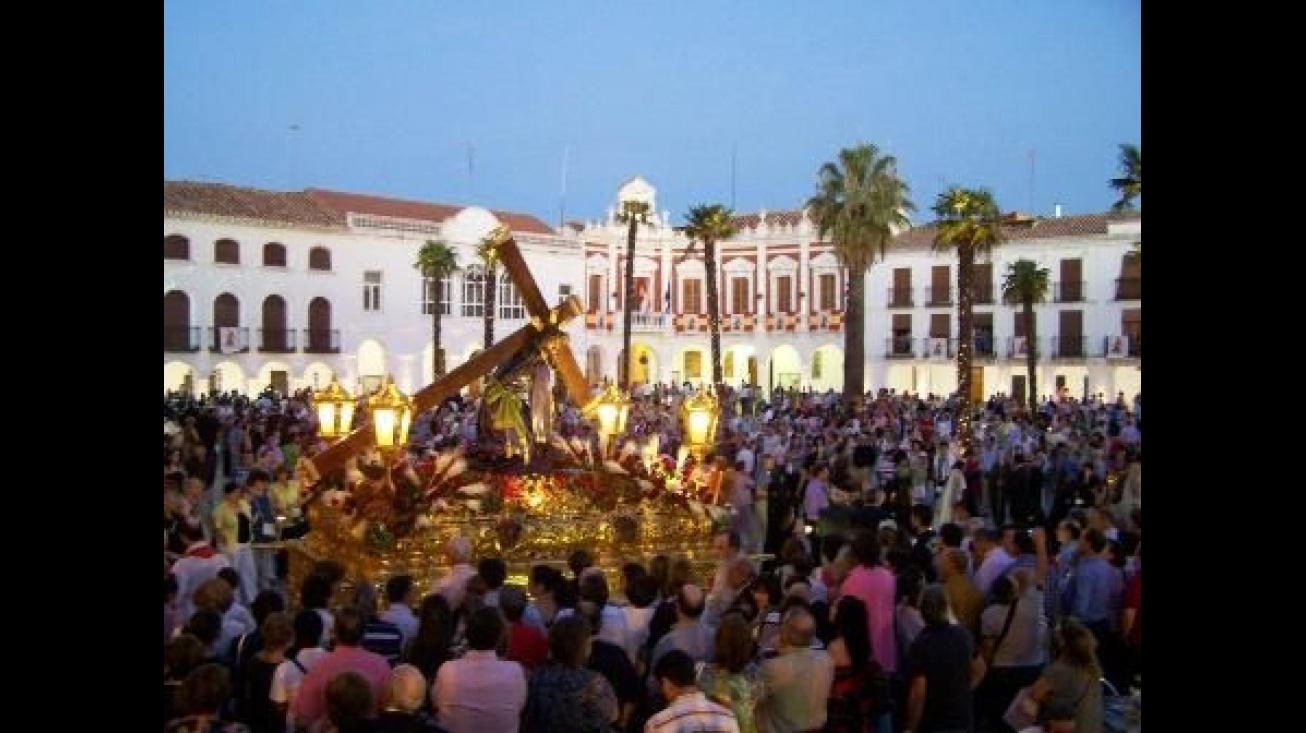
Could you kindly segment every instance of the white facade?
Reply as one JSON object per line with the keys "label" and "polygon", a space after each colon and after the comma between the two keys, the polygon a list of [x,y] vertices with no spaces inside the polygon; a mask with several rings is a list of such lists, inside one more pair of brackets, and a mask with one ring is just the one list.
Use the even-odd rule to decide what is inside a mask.
{"label": "white facade", "polygon": [[[448,370],[460,365],[482,346],[483,318],[462,316],[465,268],[476,263],[475,244],[499,222],[485,209],[468,208],[444,222],[390,222],[394,229],[381,228],[379,217],[368,217],[371,226],[357,226],[363,218],[350,216],[350,226],[333,228],[246,221],[188,212],[165,212],[164,237],[180,235],[190,240],[189,260],[164,259],[164,292],[181,291],[189,298],[189,325],[201,327],[199,348],[192,351],[164,350],[164,389],[181,389],[189,375],[194,390],[233,389],[255,393],[272,383],[273,372],[285,372],[289,389],[325,386],[333,373],[352,391],[390,374],[400,389],[410,393],[431,381],[433,352],[430,315],[422,314],[423,279],[413,265],[421,245],[428,239],[442,239],[455,249],[464,271],[453,275],[452,312],[442,317],[442,338]],[[553,301],[577,269],[581,247],[576,236],[518,233],[516,239],[546,299]],[[226,292],[236,297],[240,303],[239,324],[250,347],[243,353],[221,353],[212,342],[214,300]],[[287,328],[295,334],[289,353],[273,353],[260,349],[261,304],[273,294],[286,300]],[[338,331],[338,353],[306,353],[309,301],[325,297],[331,306],[331,330]],[[514,290],[499,267],[503,282],[498,292],[499,317],[494,325],[497,339],[527,324],[524,309],[512,307]],[[240,244],[240,265],[214,263],[214,242],[225,237]],[[286,267],[262,266],[262,249],[269,241],[286,245]],[[366,309],[365,273],[380,273],[380,307]],[[330,250],[331,271],[309,270],[308,251],[317,246]],[[575,322],[567,329],[575,335],[582,330]]]}
{"label": "white facade", "polygon": [[[324,386],[334,371],[347,388],[357,389],[389,373],[407,393],[428,383],[432,364],[431,317],[422,313],[423,279],[412,265],[423,241],[439,238],[454,246],[464,270],[454,275],[442,337],[450,370],[482,347],[482,320],[466,285],[478,240],[501,220],[485,209],[443,207],[429,218],[407,218],[341,210],[339,222],[310,224],[251,219],[203,210],[169,208],[165,195],[165,293],[186,293],[188,325],[201,328],[197,350],[165,344],[165,388],[262,390],[281,372],[289,388]],[[688,241],[670,225],[671,212],[656,210],[656,189],[637,176],[622,185],[605,218],[546,235],[536,226],[515,236],[546,300],[556,302],[566,291],[580,297],[588,312],[567,326],[575,353],[593,383],[616,378],[622,331],[621,305],[627,226],[615,220],[621,200],[650,202],[650,224],[639,226],[634,271],[640,296],[632,327],[633,381],[700,382],[711,378],[701,249],[685,258]],[[842,389],[846,276],[829,247],[800,212],[760,212],[739,216],[740,234],[718,246],[724,377],[732,385],[752,380],[764,388],[795,385],[819,390]],[[1096,216],[1050,219],[1014,232],[992,255],[991,291],[995,302],[1007,264],[1025,257],[1049,269],[1058,288],[1037,310],[1040,392],[1050,393],[1059,381],[1073,393],[1137,394],[1141,387],[1141,300],[1116,297],[1142,293],[1118,291],[1123,256],[1141,239],[1141,218],[1113,220]],[[935,267],[948,266],[948,283],[955,292],[956,257],[930,252],[926,229],[901,234],[885,260],[874,264],[866,280],[866,387],[944,393],[955,390],[956,305],[931,307],[925,295]],[[1016,306],[979,302],[974,312],[992,319],[992,356],[977,357],[986,393],[1013,391],[1013,378],[1025,374],[1025,359],[1014,352]],[[215,300],[225,293],[236,297],[247,351],[226,354],[214,340]],[[264,303],[271,295],[285,299],[286,328],[295,334],[273,351],[263,349]],[[499,289],[495,333],[500,339],[528,322],[523,311],[511,305],[511,285]],[[315,298],[329,301],[332,354],[319,334],[310,340],[308,312]],[[240,265],[215,263],[215,243],[222,238],[239,242]],[[911,305],[892,306],[891,292],[903,268],[910,269]],[[262,265],[263,248],[270,241],[286,246],[286,267]],[[190,246],[188,259],[166,259],[168,237],[184,236]],[[330,271],[309,269],[309,250],[318,247],[330,250]],[[1107,358],[1108,346],[1120,346],[1127,316],[1136,342]],[[1066,347],[1060,328],[1079,325],[1079,347]],[[1079,272],[1083,287],[1062,290],[1060,274]],[[894,340],[894,322],[910,324],[909,335]],[[946,314],[946,341],[932,341]],[[1081,312],[1067,322],[1061,311]],[[371,302],[379,285],[379,305]]]}

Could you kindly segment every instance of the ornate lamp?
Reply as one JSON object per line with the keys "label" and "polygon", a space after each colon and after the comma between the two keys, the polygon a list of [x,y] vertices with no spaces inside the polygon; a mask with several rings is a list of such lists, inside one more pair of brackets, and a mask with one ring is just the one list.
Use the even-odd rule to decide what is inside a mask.
{"label": "ornate lamp", "polygon": [[387,378],[386,383],[379,392],[368,400],[371,416],[372,427],[375,433],[376,445],[383,455],[391,456],[406,445],[409,430],[413,414],[413,405],[411,399],[400,392],[395,385],[392,378]]}
{"label": "ornate lamp", "polygon": [[353,419],[355,404],[354,398],[345,391],[334,375],[328,387],[315,393],[313,399],[318,419],[320,435],[327,439],[339,438],[349,432]]}
{"label": "ornate lamp", "polygon": [[697,461],[701,463],[708,449],[715,439],[719,410],[717,399],[711,390],[701,390],[696,392],[683,402],[681,410],[682,425],[686,443]]}
{"label": "ornate lamp", "polygon": [[593,401],[586,411],[596,417],[599,424],[599,432],[602,439],[604,455],[615,438],[625,432],[630,403],[629,397],[614,384],[609,384]]}

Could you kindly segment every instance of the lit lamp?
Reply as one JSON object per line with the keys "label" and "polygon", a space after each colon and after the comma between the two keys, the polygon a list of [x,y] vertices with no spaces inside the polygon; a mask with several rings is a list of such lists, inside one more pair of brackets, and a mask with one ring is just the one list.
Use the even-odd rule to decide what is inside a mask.
{"label": "lit lamp", "polygon": [[354,398],[345,391],[334,376],[328,387],[315,393],[313,399],[319,425],[319,431],[322,437],[328,439],[335,439],[348,433],[352,424],[355,405]]}
{"label": "lit lamp", "polygon": [[386,456],[393,456],[395,452],[405,446],[413,414],[413,405],[411,399],[401,393],[394,384],[393,379],[388,378],[382,389],[368,401],[377,448]]}
{"label": "lit lamp", "polygon": [[717,400],[710,390],[699,390],[682,403],[681,416],[685,440],[696,460],[701,463],[710,445],[714,442],[719,412]]}
{"label": "lit lamp", "polygon": [[602,452],[606,456],[614,438],[624,433],[628,416],[630,403],[628,396],[624,393],[614,384],[609,384],[602,393],[595,398],[587,411],[595,416],[599,424],[599,432],[602,439]]}

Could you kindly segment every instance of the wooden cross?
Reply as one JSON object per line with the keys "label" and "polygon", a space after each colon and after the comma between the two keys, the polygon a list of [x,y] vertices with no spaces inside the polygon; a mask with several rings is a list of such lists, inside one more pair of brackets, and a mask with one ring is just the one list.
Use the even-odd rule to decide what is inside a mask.
{"label": "wooden cross", "polygon": [[[489,373],[523,349],[537,347],[563,383],[571,399],[583,409],[591,402],[590,389],[571,348],[568,337],[560,328],[583,312],[583,305],[573,294],[555,308],[549,307],[529,269],[510,230],[501,225],[489,235],[499,259],[521,295],[531,321],[506,338],[479,352],[466,362],[414,394],[412,399],[415,414],[429,410],[477,379]],[[371,426],[353,431],[343,439],[333,444],[312,460],[319,476],[325,476],[343,466],[355,456],[374,445],[375,437]]]}

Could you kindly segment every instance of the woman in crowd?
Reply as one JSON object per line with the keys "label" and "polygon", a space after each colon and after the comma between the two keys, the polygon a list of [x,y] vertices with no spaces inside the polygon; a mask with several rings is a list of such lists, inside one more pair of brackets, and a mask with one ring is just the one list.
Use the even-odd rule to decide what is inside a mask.
{"label": "woman in crowd", "polygon": [[232,691],[229,672],[222,664],[206,663],[193,670],[186,678],[177,692],[177,708],[181,715],[170,720],[165,728],[165,733],[251,733],[246,725],[224,719],[223,710],[231,696]]}
{"label": "woman in crowd", "polygon": [[698,678],[698,686],[708,698],[732,710],[735,714],[741,733],[756,733],[757,728],[754,720],[754,708],[763,691],[758,667],[754,663],[756,647],[749,624],[738,614],[731,613],[724,617],[715,634],[713,663],[703,665]]}
{"label": "woman in crowd", "polygon": [[1075,731],[1101,731],[1103,706],[1101,678],[1102,670],[1096,655],[1097,643],[1093,633],[1076,620],[1067,618],[1060,623],[1053,634],[1052,646],[1056,657],[1044,670],[1031,689],[1029,699],[1034,709],[1025,711],[1033,714],[1041,705],[1065,704],[1075,713]]}
{"label": "woman in crowd", "polygon": [[834,680],[829,694],[826,730],[830,733],[889,733],[892,721],[888,707],[888,677],[871,654],[866,605],[859,599],[849,595],[840,599],[836,607],[833,624],[834,636],[826,647],[834,665]]}
{"label": "woman in crowd", "polygon": [[437,592],[426,596],[421,603],[418,614],[419,624],[416,636],[409,643],[402,656],[403,661],[417,667],[426,679],[434,680],[441,665],[453,657],[451,651],[454,621],[453,614],[445,597]]}
{"label": "woman in crowd", "polygon": [[582,615],[574,614],[556,620],[549,630],[550,663],[536,670],[530,679],[526,705],[523,715],[524,729],[533,733],[582,733],[594,731],[605,733],[612,731],[619,714],[618,700],[610,683],[600,674],[584,666],[590,654],[591,632],[589,624]]}
{"label": "woman in crowd", "polygon": [[1020,689],[1033,683],[1039,676],[1046,661],[1047,623],[1044,614],[1042,595],[1027,570],[1014,572],[998,578],[994,585],[995,602],[983,610],[981,618],[981,652],[988,668],[985,677],[976,693],[977,709],[982,720],[997,721]]}

